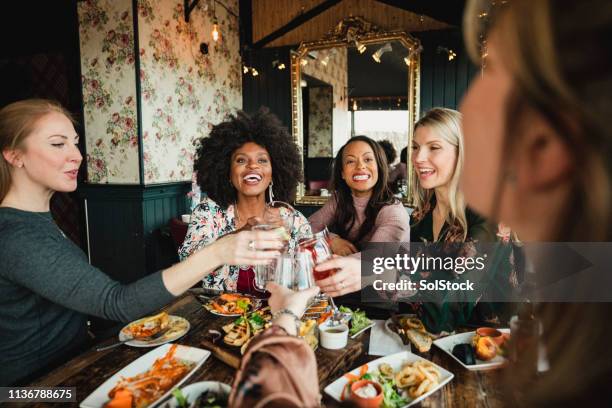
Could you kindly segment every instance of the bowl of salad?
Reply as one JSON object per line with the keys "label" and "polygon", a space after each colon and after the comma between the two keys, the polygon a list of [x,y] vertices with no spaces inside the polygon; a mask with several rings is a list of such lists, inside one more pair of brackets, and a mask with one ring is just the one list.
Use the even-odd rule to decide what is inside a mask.
{"label": "bowl of salad", "polygon": [[172,391],[173,398],[163,408],[227,408],[229,396],[231,391],[231,387],[224,383],[213,381],[205,381],[191,384],[183,388]]}

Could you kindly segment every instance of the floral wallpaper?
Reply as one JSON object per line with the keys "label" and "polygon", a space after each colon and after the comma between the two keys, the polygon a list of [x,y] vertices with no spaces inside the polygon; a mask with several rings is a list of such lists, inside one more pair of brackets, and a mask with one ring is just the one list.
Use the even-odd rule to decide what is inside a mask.
{"label": "floral wallpaper", "polygon": [[[242,81],[239,45],[238,19],[222,7],[202,0],[190,15],[190,22],[184,22],[183,0],[138,0],[138,17],[140,53],[140,68],[144,162],[144,175],[146,184],[191,180],[194,154],[194,141],[207,134],[212,125],[224,119],[227,114],[242,107]],[[213,13],[217,18],[222,37],[216,44],[211,37]],[[224,1],[233,14],[238,15],[238,0]],[[209,54],[203,55],[200,51],[200,45],[203,41],[209,45]]]}
{"label": "floral wallpaper", "polygon": [[87,165],[88,183],[115,183],[128,184],[139,183],[139,168],[137,130],[134,43],[132,4],[130,0],[87,0],[78,3],[83,102],[84,106],[84,124],[86,135]]}
{"label": "floral wallpaper", "polygon": [[[334,155],[339,149],[350,137],[350,114],[348,108],[347,90],[348,84],[348,56],[346,47],[341,47],[319,51],[316,60],[308,59],[308,64],[302,67],[302,72],[329,84],[333,86],[333,138],[332,155]],[[313,141],[316,145],[321,146],[329,142],[325,140]],[[328,61],[326,66],[320,61]],[[311,156],[309,150],[309,157],[322,157],[320,156]]]}
{"label": "floral wallpaper", "polygon": [[332,157],[332,129],[333,91],[332,87],[308,87],[309,97],[309,107],[308,130],[309,134],[308,143],[308,158],[324,158]]}
{"label": "floral wallpaper", "polygon": [[[238,0],[227,0],[223,3],[230,11],[221,6],[213,7],[212,1],[202,0],[191,14],[189,24],[184,19],[183,0],[137,0],[138,37],[140,66],[135,65],[132,0],[86,0],[78,3],[82,81],[85,118],[88,182],[125,184],[139,183],[138,125],[142,131],[144,183],[149,184],[191,180],[195,140],[207,135],[212,125],[242,106],[241,71],[238,24]],[[216,43],[211,39],[212,21],[216,15],[222,38]],[[141,102],[142,122],[137,124],[136,103],[138,96]],[[209,44],[209,54],[203,55],[200,51],[201,42]],[[136,94],[136,69],[140,80],[140,95]]]}

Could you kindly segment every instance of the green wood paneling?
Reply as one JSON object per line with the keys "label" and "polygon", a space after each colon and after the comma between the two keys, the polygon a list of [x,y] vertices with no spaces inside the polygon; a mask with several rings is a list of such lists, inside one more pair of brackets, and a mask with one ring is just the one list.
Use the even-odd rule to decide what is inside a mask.
{"label": "green wood paneling", "polygon": [[87,201],[90,251],[92,264],[98,267],[114,279],[124,282],[131,282],[147,274],[166,267],[177,260],[175,251],[160,231],[171,219],[187,212],[189,207],[186,195],[192,184],[186,182],[150,186],[130,185],[84,185],[79,187],[79,192]]}

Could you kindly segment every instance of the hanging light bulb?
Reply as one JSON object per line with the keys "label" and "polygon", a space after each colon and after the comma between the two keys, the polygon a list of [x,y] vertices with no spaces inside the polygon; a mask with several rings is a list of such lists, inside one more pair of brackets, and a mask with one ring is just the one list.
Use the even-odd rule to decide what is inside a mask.
{"label": "hanging light bulb", "polygon": [[386,44],[378,49],[372,56],[373,59],[378,63],[380,63],[382,54],[383,54],[388,51],[392,51],[392,48],[390,43],[386,43]]}
{"label": "hanging light bulb", "polygon": [[213,41],[217,42],[218,41],[220,37],[220,33],[218,29],[218,23],[216,18],[215,16],[213,20],[213,24],[212,37]]}
{"label": "hanging light bulb", "polygon": [[355,111],[358,109],[357,102],[356,100],[353,100],[352,110]]}

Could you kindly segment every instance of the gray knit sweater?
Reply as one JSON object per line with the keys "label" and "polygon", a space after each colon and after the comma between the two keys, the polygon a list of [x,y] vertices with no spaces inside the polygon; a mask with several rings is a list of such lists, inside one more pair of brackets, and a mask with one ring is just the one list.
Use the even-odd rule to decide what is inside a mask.
{"label": "gray knit sweater", "polygon": [[15,383],[52,363],[58,363],[74,356],[74,352],[86,339],[86,314],[114,320],[127,322],[152,312],[171,301],[173,297],[164,286],[160,271],[128,285],[118,283],[88,263],[84,253],[62,234],[49,213],[34,213],[0,206],[0,387]]}

